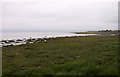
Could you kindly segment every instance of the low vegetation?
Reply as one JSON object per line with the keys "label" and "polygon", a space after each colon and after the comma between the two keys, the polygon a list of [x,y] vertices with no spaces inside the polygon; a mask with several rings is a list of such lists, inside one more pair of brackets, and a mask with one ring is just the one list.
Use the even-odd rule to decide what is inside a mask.
{"label": "low vegetation", "polygon": [[3,47],[2,53],[3,63],[3,76],[6,75],[24,75],[29,77],[31,75],[93,75],[118,75],[118,40],[117,36],[85,36],[83,37],[66,37],[62,38],[50,39],[45,42],[35,42],[35,43],[17,46],[13,46]]}

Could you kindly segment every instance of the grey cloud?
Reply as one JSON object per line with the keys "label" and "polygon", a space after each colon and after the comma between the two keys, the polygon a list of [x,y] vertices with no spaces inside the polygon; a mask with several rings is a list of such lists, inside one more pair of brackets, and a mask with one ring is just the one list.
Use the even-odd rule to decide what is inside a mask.
{"label": "grey cloud", "polygon": [[38,2],[28,2],[8,3],[4,3],[3,8],[4,6],[3,15],[3,30],[6,31],[86,31],[90,30],[107,29],[105,28],[113,29],[117,29],[118,24],[117,23],[118,12],[117,9],[117,2],[114,0],[110,0],[110,2],[107,1],[109,0],[98,0],[98,2],[94,0],[91,2],[76,0],[43,0],[45,1],[41,0]]}

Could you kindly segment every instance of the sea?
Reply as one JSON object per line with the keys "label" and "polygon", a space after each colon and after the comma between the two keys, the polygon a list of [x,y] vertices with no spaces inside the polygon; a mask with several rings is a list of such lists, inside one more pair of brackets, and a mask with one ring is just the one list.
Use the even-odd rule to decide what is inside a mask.
{"label": "sea", "polygon": [[60,37],[73,36],[92,36],[97,34],[77,34],[70,32],[1,32],[0,35],[0,40],[11,40],[22,39],[26,38],[24,39],[35,38],[45,38],[56,37]]}

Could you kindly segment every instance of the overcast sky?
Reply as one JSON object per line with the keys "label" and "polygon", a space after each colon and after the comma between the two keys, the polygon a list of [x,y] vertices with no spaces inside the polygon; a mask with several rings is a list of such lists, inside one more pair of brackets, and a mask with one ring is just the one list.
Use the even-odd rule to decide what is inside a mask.
{"label": "overcast sky", "polygon": [[2,18],[1,17],[0,22],[2,22],[2,30],[5,31],[60,31],[65,32],[82,31],[101,30],[104,29],[112,29],[114,30],[118,28],[118,0],[35,0],[37,1],[29,0],[4,0],[4,1],[0,3],[0,14]]}

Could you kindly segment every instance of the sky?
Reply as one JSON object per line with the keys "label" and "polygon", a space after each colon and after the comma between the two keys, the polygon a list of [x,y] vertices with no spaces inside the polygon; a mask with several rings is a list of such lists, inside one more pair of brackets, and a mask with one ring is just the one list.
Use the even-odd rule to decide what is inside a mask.
{"label": "sky", "polygon": [[5,32],[18,31],[22,32],[23,31],[42,31],[47,32],[51,31],[56,32],[73,32],[91,31],[100,30],[111,29],[113,30],[118,29],[118,0],[5,0],[0,2],[0,25],[1,31]]}

